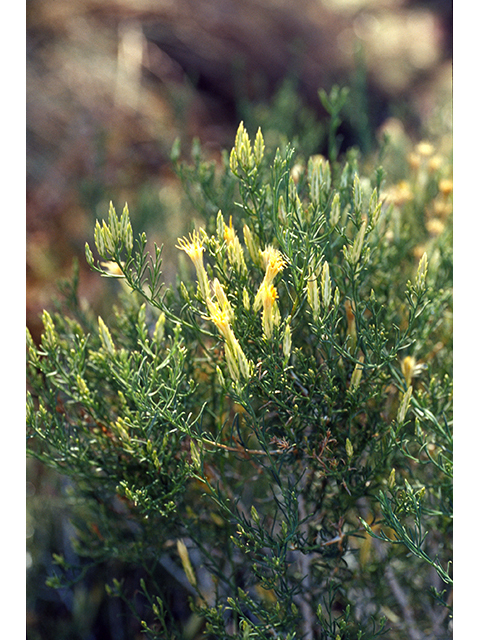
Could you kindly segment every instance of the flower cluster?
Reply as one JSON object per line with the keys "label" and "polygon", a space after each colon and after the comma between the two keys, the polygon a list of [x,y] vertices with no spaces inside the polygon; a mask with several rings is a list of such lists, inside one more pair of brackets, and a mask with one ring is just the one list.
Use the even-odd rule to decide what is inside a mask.
{"label": "flower cluster", "polygon": [[[186,252],[194,264],[198,282],[198,289],[208,311],[207,317],[215,325],[225,342],[225,358],[232,379],[236,381],[250,378],[251,365],[245,355],[233,330],[234,312],[223,287],[217,277],[210,283],[203,261],[203,254],[207,237],[205,230],[191,233],[189,237],[180,238],[177,247]],[[275,277],[287,266],[287,261],[279,250],[269,245],[263,250],[258,249],[258,241],[246,224],[244,230],[245,243],[253,261],[263,268],[264,276],[255,296],[252,308],[254,312],[262,311],[261,319],[263,334],[266,339],[272,339],[274,327],[279,326],[281,319],[278,303],[278,292],[274,284]],[[225,244],[228,261],[239,273],[246,273],[247,269],[243,249],[230,217],[228,227],[224,222],[220,211],[217,220],[217,231]],[[248,291],[243,289],[243,302],[246,309],[250,308],[250,299]]]}

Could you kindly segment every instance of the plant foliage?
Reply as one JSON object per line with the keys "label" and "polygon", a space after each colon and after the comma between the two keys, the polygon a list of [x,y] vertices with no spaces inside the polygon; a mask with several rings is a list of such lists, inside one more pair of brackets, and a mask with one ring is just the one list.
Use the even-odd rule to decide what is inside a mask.
{"label": "plant foliage", "polygon": [[[109,318],[96,317],[77,303],[75,287],[69,289],[70,312],[43,313],[44,331],[39,346],[28,336],[28,452],[73,480],[77,553],[87,559],[80,569],[58,557],[59,572],[49,580],[56,586],[82,579],[91,563],[114,562],[137,566],[143,571],[134,592],[143,601],[142,613],[120,579],[106,585],[110,594],[125,598],[148,638],[232,638],[333,639],[389,637],[407,638],[429,633],[448,635],[452,515],[451,240],[449,162],[433,164],[433,148],[419,144],[409,177],[402,184],[390,185],[381,166],[364,162],[353,148],[340,158],[334,134],[347,93],[337,90],[321,98],[332,115],[328,159],[313,155],[304,162],[291,145],[277,151],[266,149],[261,129],[251,138],[242,123],[221,168],[206,162],[197,147],[192,164],[181,162],[178,147],[172,160],[203,221],[178,243],[179,254],[192,260],[192,272],[167,288],[162,281],[162,248],[149,246],[146,236],[133,233],[127,205],[119,216],[112,204],[105,221],[95,223],[95,248],[86,247],[87,262],[100,276],[119,280],[119,299]],[[176,616],[171,597],[179,592],[190,601],[190,615]]]}

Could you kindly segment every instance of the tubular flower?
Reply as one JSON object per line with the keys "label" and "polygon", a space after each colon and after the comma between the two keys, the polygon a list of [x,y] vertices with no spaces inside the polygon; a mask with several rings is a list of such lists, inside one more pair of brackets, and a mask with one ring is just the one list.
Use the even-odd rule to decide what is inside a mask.
{"label": "tubular flower", "polygon": [[267,339],[271,338],[274,324],[277,324],[278,318],[278,308],[276,304],[277,292],[273,284],[263,287],[262,292],[263,313],[262,316],[262,326],[264,334]]}
{"label": "tubular flower", "polygon": [[227,343],[233,348],[236,339],[230,324],[230,315],[226,309],[221,309],[218,303],[214,302],[209,298],[207,300],[207,305],[209,312],[209,318],[215,325]]}
{"label": "tubular flower", "polygon": [[233,317],[233,310],[227,297],[224,289],[222,285],[216,277],[212,284],[212,288],[221,310],[227,312],[228,319],[231,320]]}
{"label": "tubular flower", "polygon": [[265,293],[265,292],[272,283],[277,274],[284,269],[287,263],[285,259],[279,251],[271,246],[267,246],[265,250],[260,253],[264,263],[265,271],[265,275],[254,300],[253,308],[256,312],[261,307]]}
{"label": "tubular flower", "polygon": [[230,324],[230,318],[227,310],[222,310],[217,303],[213,302],[211,299],[207,299],[207,304],[210,315],[209,318],[215,325],[221,334],[225,341],[225,355],[229,371],[233,379],[237,380],[241,377],[246,379],[250,377],[250,366],[248,361],[235,336]]}
{"label": "tubular flower", "polygon": [[286,261],[280,252],[280,251],[269,245],[264,249],[266,250],[260,252],[264,265],[266,272],[266,277],[269,273],[269,278],[268,283],[270,283],[273,279],[280,271],[284,269],[286,265]]}
{"label": "tubular flower", "polygon": [[203,264],[203,253],[204,249],[202,240],[197,232],[193,231],[190,235],[190,239],[184,238],[178,239],[179,244],[175,247],[181,250],[185,251],[192,261],[195,267],[197,275],[199,288],[202,295],[206,301],[208,298],[208,279],[205,268]]}

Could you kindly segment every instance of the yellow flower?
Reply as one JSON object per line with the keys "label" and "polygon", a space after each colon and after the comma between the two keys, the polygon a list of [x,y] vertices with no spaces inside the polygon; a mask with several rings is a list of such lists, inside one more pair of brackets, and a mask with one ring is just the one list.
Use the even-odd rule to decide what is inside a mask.
{"label": "yellow flower", "polygon": [[234,227],[233,229],[232,221],[232,217],[230,217],[229,226],[227,227],[226,225],[224,232],[224,238],[228,245],[229,244],[233,243],[236,237],[236,233]]}
{"label": "yellow flower", "polygon": [[417,363],[415,356],[407,356],[402,360],[401,365],[401,370],[406,382],[407,387],[411,386],[412,380],[415,377],[425,369],[427,365],[419,363]]}
{"label": "yellow flower", "polygon": [[443,196],[448,196],[453,190],[453,180],[449,179],[441,179],[439,182],[439,189]]}
{"label": "yellow flower", "polygon": [[235,339],[233,332],[230,325],[230,313],[225,309],[221,309],[217,302],[213,302],[209,297],[207,300],[207,305],[209,312],[209,318],[215,325],[224,338],[226,342],[233,346]]}
{"label": "yellow flower", "polygon": [[269,260],[266,268],[265,279],[265,284],[268,285],[272,283],[277,274],[285,268],[286,262],[282,255],[278,252],[277,254],[271,256]]}
{"label": "yellow flower", "polygon": [[408,388],[410,386],[412,377],[413,377],[413,373],[415,368],[416,361],[415,357],[411,356],[407,356],[402,360],[401,365],[401,369],[405,379]]}
{"label": "yellow flower", "polygon": [[227,297],[224,289],[222,285],[216,277],[212,284],[213,291],[222,311],[226,312],[229,319],[233,319],[233,310]]}
{"label": "yellow flower", "polygon": [[285,268],[286,264],[286,260],[282,255],[280,251],[269,245],[264,249],[266,250],[260,252],[264,265],[266,272],[266,277],[268,273],[267,283],[270,284],[278,273]]}
{"label": "yellow flower", "polygon": [[433,173],[437,171],[441,167],[443,160],[442,156],[436,155],[430,158],[428,162],[428,170]]}
{"label": "yellow flower", "polygon": [[121,268],[116,262],[112,261],[106,261],[100,263],[102,267],[104,267],[108,273],[115,276],[119,276],[124,277],[124,275]]}
{"label": "yellow flower", "polygon": [[190,240],[185,237],[178,239],[179,244],[175,247],[181,250],[185,251],[192,261],[197,271],[203,268],[203,250],[204,252],[203,241],[197,231],[193,231],[190,235]]}
{"label": "yellow flower", "polygon": [[263,305],[262,324],[264,334],[267,339],[271,337],[273,332],[273,326],[277,323],[278,315],[276,312],[276,306],[277,292],[273,284],[262,287],[262,301]]}
{"label": "yellow flower", "polygon": [[193,231],[190,235],[190,239],[184,238],[178,239],[179,244],[175,246],[181,250],[185,251],[192,261],[195,267],[197,275],[199,288],[202,295],[205,300],[209,297],[208,290],[208,278],[203,263],[203,250],[204,252],[203,240],[197,232]]}
{"label": "yellow flower", "polygon": [[225,341],[225,356],[230,374],[233,379],[237,380],[241,377],[247,379],[250,377],[250,365],[234,334],[230,324],[229,314],[227,310],[222,310],[217,303],[213,302],[211,299],[207,299],[207,304],[210,315],[209,318],[215,325],[221,334]]}
{"label": "yellow flower", "polygon": [[[363,371],[363,367],[362,364],[357,363],[352,374],[349,388],[353,391],[360,383]],[[362,354],[359,358],[359,362],[362,363],[364,362],[364,355]]]}
{"label": "yellow flower", "polygon": [[435,237],[441,234],[445,228],[444,223],[438,218],[433,218],[428,220],[425,225],[428,231],[431,236]]}
{"label": "yellow flower", "polygon": [[254,300],[253,308],[256,312],[261,307],[265,291],[272,283],[277,274],[284,269],[287,264],[286,260],[278,250],[268,245],[265,250],[260,252],[261,257],[263,261],[265,270],[265,275]]}
{"label": "yellow flower", "polygon": [[429,157],[433,155],[434,151],[434,146],[429,143],[425,141],[422,141],[416,145],[415,150],[419,155],[425,157]]}
{"label": "yellow flower", "polygon": [[395,205],[400,206],[413,199],[413,194],[409,184],[407,181],[400,181],[398,184],[388,189],[383,195],[386,201]]}

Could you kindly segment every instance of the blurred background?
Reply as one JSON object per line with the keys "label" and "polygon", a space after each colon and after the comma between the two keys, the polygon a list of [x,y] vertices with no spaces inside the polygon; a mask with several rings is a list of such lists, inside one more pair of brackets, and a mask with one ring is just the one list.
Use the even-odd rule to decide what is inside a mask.
{"label": "blurred background", "polygon": [[[278,144],[283,136],[300,137],[304,153],[326,153],[326,139],[322,125],[325,115],[317,93],[321,87],[328,92],[334,84],[351,88],[341,132],[344,146],[357,145],[366,156],[385,132],[415,143],[425,138],[448,149],[451,143],[452,41],[452,0],[174,0],[27,0],[27,159],[26,196],[27,324],[35,340],[41,335],[40,311],[50,306],[58,278],[70,277],[74,257],[80,264],[80,295],[100,309],[104,303],[103,280],[88,271],[84,258],[85,241],[92,243],[95,219],[106,216],[110,199],[119,211],[128,202],[135,232],[146,230],[149,238],[164,246],[166,278],[175,270],[175,241],[185,231],[192,214],[183,197],[169,159],[173,141],[180,137],[182,152],[187,156],[193,140],[198,137],[208,157],[220,160],[222,148],[230,149],[240,119],[252,133],[261,125],[267,144]],[[123,638],[112,608],[100,615],[105,596],[98,583],[90,589],[59,593],[45,587],[45,578],[52,571],[51,554],[68,551],[69,530],[64,482],[30,460],[27,469],[27,623],[29,640]]]}

